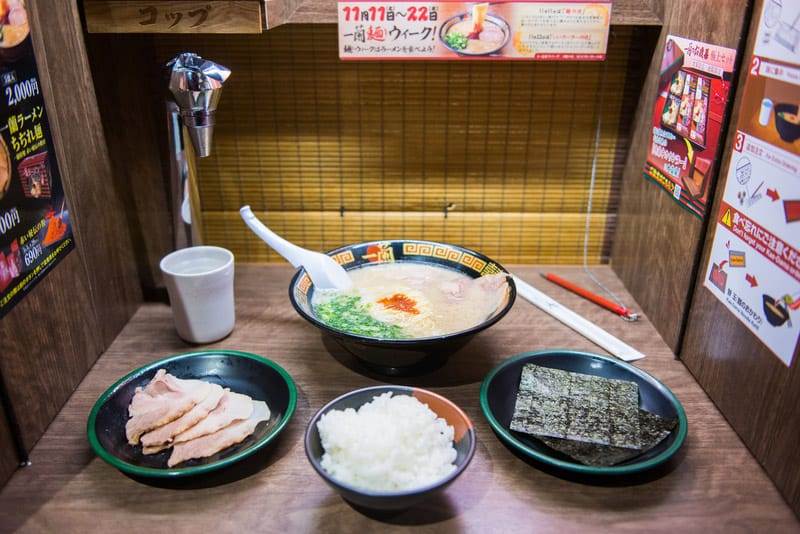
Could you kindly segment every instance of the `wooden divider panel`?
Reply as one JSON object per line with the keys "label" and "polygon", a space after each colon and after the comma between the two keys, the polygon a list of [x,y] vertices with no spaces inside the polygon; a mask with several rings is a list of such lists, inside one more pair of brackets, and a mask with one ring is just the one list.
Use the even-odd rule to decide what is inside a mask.
{"label": "wooden divider panel", "polygon": [[15,444],[12,437],[11,431],[5,410],[1,402],[0,404],[0,488],[6,482],[17,468],[20,462]]}
{"label": "wooden divider panel", "polygon": [[670,34],[737,49],[745,29],[748,0],[673,0],[665,3],[664,25],[641,92],[621,187],[622,191],[611,259],[612,266],[673,351],[678,351],[705,229],[704,222],[680,207],[668,194],[644,178],[643,169],[649,147],[651,117],[666,37]]}
{"label": "wooden divider panel", "polygon": [[129,233],[125,222],[124,203],[114,183],[87,62],[76,2],[37,1],[28,5],[32,39],[52,134],[71,217],[76,246],[0,323],[0,369],[14,414],[19,424],[23,448],[30,450],[100,354],[113,340],[132,315],[141,299]]}
{"label": "wooden divider panel", "polygon": [[[682,349],[682,359],[765,469],[796,513],[800,517],[800,467],[797,450],[800,439],[800,354],[795,353],[793,366],[787,368],[781,360],[770,352],[734,315],[704,287],[702,275],[697,281]],[[724,173],[728,168],[741,102],[736,100],[722,159],[723,173],[717,190],[721,193],[725,185]],[[765,0],[756,0],[748,41],[747,53],[742,64],[750,66],[758,16]],[[700,267],[703,274],[709,258],[714,232],[711,227],[705,238],[705,246]],[[720,193],[709,213],[715,215],[719,213],[721,197]],[[744,69],[739,77],[739,83],[742,88],[747,73]]]}

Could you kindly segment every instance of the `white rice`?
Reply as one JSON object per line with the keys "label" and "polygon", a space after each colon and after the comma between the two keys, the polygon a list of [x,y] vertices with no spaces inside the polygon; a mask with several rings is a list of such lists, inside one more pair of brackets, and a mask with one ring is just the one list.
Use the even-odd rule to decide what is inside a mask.
{"label": "white rice", "polygon": [[455,470],[456,451],[453,445],[454,428],[414,397],[403,395],[393,396],[388,391],[358,409],[332,410],[321,417],[317,425],[325,452],[320,463],[327,473],[337,481],[361,488],[376,491],[401,491],[425,486],[439,481]]}

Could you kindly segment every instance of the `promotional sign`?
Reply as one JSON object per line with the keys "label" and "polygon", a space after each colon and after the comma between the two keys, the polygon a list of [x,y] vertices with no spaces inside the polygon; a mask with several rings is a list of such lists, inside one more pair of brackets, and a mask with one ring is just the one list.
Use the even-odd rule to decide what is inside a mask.
{"label": "promotional sign", "polygon": [[645,177],[662,187],[683,207],[700,218],[704,216],[712,179],[736,55],[735,50],[669,35],[667,39],[658,82],[658,95],[653,109],[651,134],[647,159],[644,169]]}
{"label": "promotional sign", "polygon": [[762,10],[753,54],[743,92],[739,120],[712,247],[711,256],[705,274],[705,286],[772,351],[787,365],[791,365],[800,339],[800,190],[800,53],[800,3],[767,1]]}
{"label": "promotional sign", "polygon": [[18,5],[11,9],[0,9],[0,85],[2,92],[0,107],[0,319],[9,312],[74,246],[69,217],[47,120],[43,97],[30,37],[27,17],[22,6]]}
{"label": "promotional sign", "polygon": [[611,1],[581,2],[571,0],[468,3],[457,1],[419,2],[412,0],[392,0],[352,1],[338,0],[339,54],[341,59],[470,59],[573,60],[596,61],[605,59],[612,5]]}

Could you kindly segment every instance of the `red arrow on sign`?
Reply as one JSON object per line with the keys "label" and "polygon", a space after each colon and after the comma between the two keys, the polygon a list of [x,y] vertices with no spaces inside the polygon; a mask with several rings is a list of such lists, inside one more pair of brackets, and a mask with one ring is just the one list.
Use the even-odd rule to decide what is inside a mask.
{"label": "red arrow on sign", "polygon": [[728,260],[722,260],[724,261],[720,262],[719,267],[720,270],[724,268],[724,267],[728,262]]}
{"label": "red arrow on sign", "polygon": [[748,274],[746,276],[746,280],[750,285],[751,287],[755,287],[758,285],[756,277],[752,275]]}
{"label": "red arrow on sign", "polygon": [[773,202],[778,200],[780,197],[778,193],[775,189],[768,188],[766,192],[767,196],[771,198]]}

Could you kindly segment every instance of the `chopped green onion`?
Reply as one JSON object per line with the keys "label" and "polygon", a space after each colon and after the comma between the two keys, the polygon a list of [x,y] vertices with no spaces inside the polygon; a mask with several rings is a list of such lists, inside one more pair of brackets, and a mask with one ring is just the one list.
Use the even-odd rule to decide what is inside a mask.
{"label": "chopped green onion", "polygon": [[444,39],[447,44],[454,50],[462,50],[466,48],[468,44],[468,37],[464,34],[457,32],[453,32],[447,34]]}
{"label": "chopped green onion", "polygon": [[358,335],[384,339],[399,339],[406,338],[401,327],[377,320],[370,315],[368,305],[362,302],[361,296],[347,295],[338,295],[330,300],[317,305],[314,310],[317,317],[326,324],[334,329]]}

